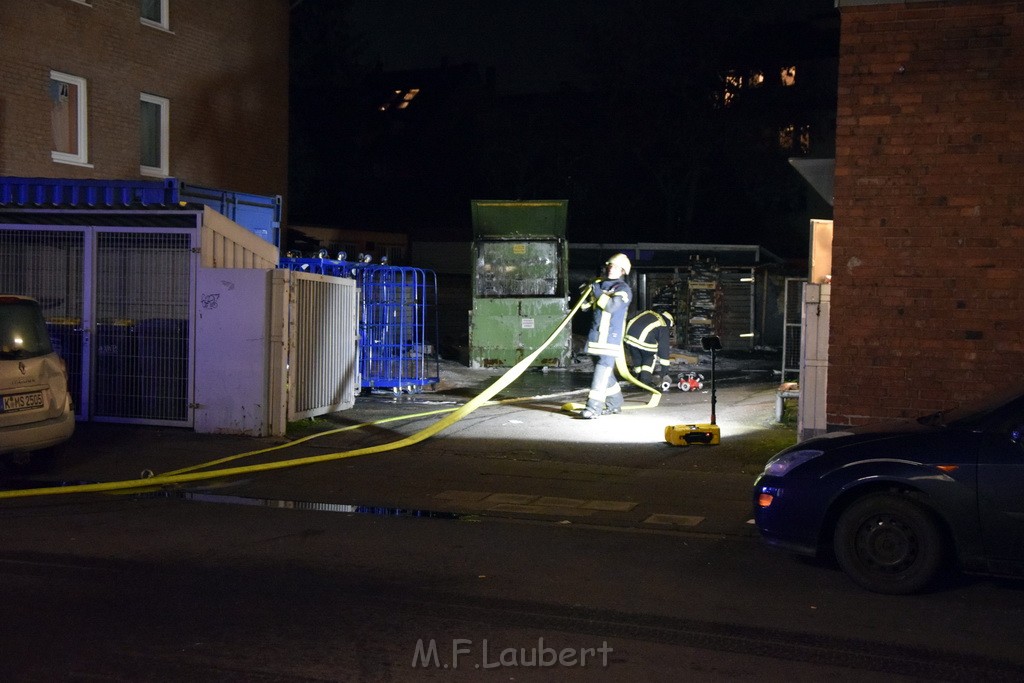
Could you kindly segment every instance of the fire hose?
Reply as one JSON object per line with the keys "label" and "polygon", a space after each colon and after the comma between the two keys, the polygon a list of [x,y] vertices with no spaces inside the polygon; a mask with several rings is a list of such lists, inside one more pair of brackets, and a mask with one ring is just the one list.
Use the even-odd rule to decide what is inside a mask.
{"label": "fire hose", "polygon": [[[295,446],[315,438],[365,426],[355,425],[316,434],[281,445],[226,457],[221,459],[158,475],[151,475],[147,469],[141,478],[64,486],[0,491],[0,500],[29,497],[73,494],[78,493],[123,492],[158,489],[166,486],[300,466],[367,455],[395,450],[416,444],[437,434],[489,402],[491,398],[515,381],[557,337],[587,301],[584,294],[540,346],[513,366],[482,392],[458,408],[441,409],[410,416],[401,416],[383,419],[369,424],[380,424],[396,420],[446,413],[445,417],[413,434],[389,443],[345,451],[257,464],[201,471],[195,471],[241,458]],[[653,394],[646,407],[656,407],[661,395],[659,391],[640,382],[629,371],[623,357],[617,359],[616,367],[624,379]]]}

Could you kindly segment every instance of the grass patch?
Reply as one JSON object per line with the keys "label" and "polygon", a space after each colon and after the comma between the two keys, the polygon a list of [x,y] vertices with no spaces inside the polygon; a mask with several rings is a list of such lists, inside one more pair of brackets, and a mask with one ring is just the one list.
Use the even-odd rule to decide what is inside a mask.
{"label": "grass patch", "polygon": [[795,425],[791,426],[783,424],[736,435],[723,434],[721,444],[715,447],[727,452],[724,454],[740,463],[742,472],[754,475],[759,474],[763,469],[766,462],[774,455],[780,451],[796,443],[796,432]]}

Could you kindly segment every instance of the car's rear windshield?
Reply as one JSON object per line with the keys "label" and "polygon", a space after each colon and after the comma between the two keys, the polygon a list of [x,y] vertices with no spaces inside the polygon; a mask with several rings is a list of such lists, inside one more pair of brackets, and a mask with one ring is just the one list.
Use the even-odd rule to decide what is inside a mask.
{"label": "car's rear windshield", "polygon": [[0,298],[0,360],[13,360],[31,358],[52,353],[51,343],[47,333],[44,320],[37,303],[28,300],[11,298]]}

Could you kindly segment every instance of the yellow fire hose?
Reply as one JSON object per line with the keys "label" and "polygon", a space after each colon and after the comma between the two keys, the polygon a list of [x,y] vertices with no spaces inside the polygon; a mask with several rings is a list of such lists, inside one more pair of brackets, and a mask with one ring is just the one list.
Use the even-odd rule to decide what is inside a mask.
{"label": "yellow fire hose", "polygon": [[[346,451],[245,466],[197,472],[195,470],[241,458],[297,445],[311,439],[364,426],[354,425],[310,436],[281,445],[236,455],[169,473],[135,479],[56,487],[39,488],[0,492],[0,500],[38,496],[152,489],[170,485],[286,468],[354,457],[395,450],[418,443],[438,433],[490,401],[492,397],[509,385],[523,373],[541,352],[548,347],[582,307],[586,299],[584,295],[575,305],[549,336],[537,349],[517,363],[482,392],[458,408],[437,410],[418,414],[422,416],[449,412],[446,417],[414,434],[390,443]],[[622,375],[632,383],[653,393],[647,407],[654,407],[660,398],[660,392],[639,382],[629,371],[621,357],[616,365]],[[407,418],[410,416],[398,416],[377,421],[376,424]]]}
{"label": "yellow fire hose", "polygon": [[656,407],[660,402],[661,394],[660,390],[649,386],[641,382],[640,380],[633,376],[623,356],[619,356],[616,360],[616,368],[621,376],[636,386],[652,394],[646,406],[650,408]]}

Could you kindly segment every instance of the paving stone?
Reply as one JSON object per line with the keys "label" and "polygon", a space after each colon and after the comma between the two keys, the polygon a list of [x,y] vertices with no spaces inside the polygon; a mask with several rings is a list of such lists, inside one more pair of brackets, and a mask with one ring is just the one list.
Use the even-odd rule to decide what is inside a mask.
{"label": "paving stone", "polygon": [[644,523],[651,524],[691,527],[696,526],[702,522],[705,518],[701,516],[694,516],[663,514],[653,514],[644,520]]}

